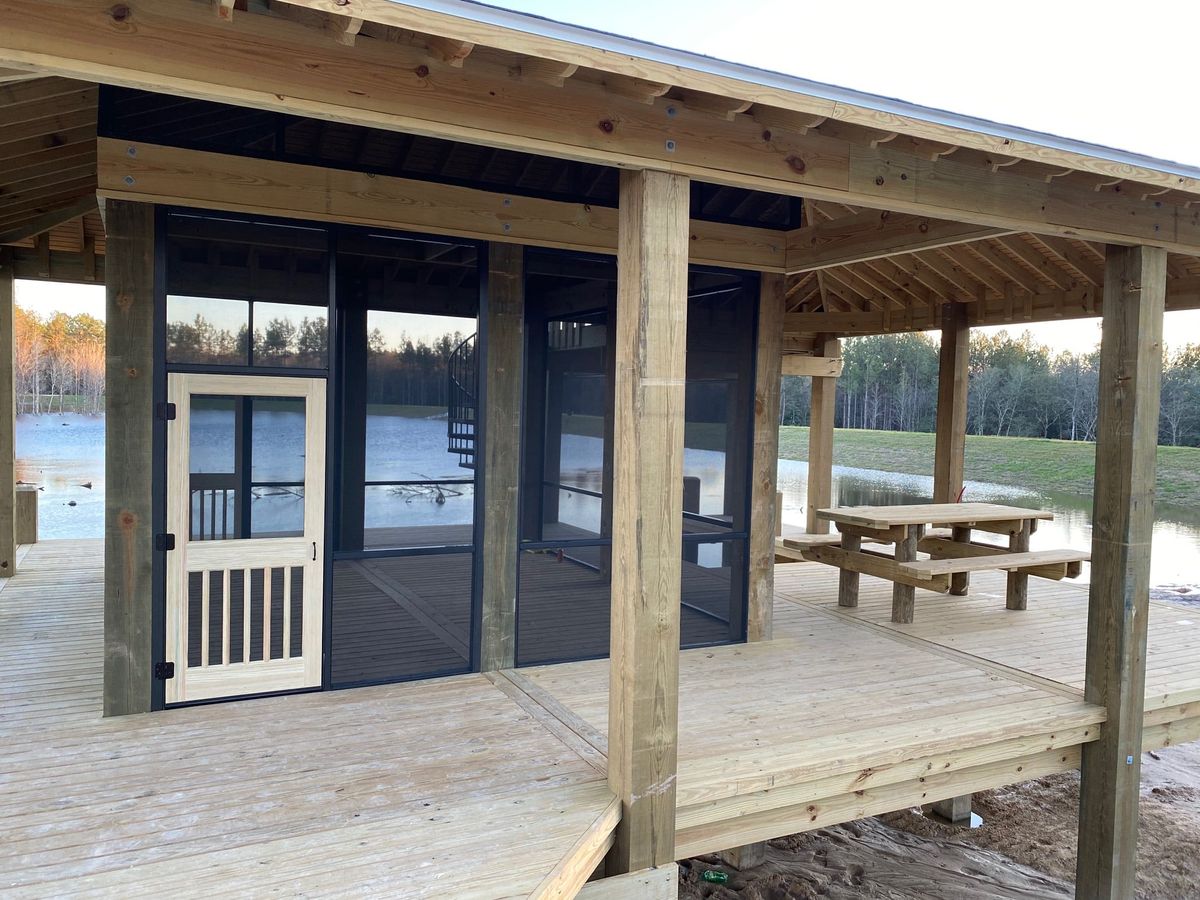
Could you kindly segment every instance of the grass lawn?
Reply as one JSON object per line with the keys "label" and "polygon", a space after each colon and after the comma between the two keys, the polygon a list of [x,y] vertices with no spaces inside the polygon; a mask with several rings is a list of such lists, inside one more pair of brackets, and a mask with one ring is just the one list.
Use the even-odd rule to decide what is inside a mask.
{"label": "grass lawn", "polygon": [[[1089,496],[1093,493],[1095,443],[1011,437],[967,436],[964,473],[968,479],[1029,488],[1044,493],[1064,492]],[[934,434],[842,429],[835,430],[834,464],[916,475],[932,475],[934,452]],[[1160,447],[1158,451],[1158,499],[1164,503],[1196,506],[1200,501],[1200,447]],[[806,461],[808,448],[808,427],[786,426],[780,428],[780,458]]]}

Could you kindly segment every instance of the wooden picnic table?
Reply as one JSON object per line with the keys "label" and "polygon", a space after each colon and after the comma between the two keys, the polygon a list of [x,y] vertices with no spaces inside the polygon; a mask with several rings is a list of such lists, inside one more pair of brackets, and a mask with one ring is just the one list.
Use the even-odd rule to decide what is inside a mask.
{"label": "wooden picnic table", "polygon": [[[892,622],[912,623],[916,587],[944,593],[966,594],[971,570],[999,569],[1007,572],[1006,606],[1017,611],[1027,607],[1027,587],[1029,575],[1056,579],[1077,576],[1089,554],[1075,550],[1030,551],[1029,542],[1038,522],[1054,518],[1048,511],[985,503],[928,504],[843,507],[819,510],[817,516],[834,524],[840,533],[840,544],[796,540],[795,546],[807,559],[839,567],[839,606],[857,607],[860,574],[870,574],[893,582]],[[972,541],[972,530],[1008,536],[1008,549]],[[862,548],[863,541],[896,545],[893,556]],[[932,559],[917,561],[917,551],[928,553]],[[948,533],[927,533],[928,528],[949,529]]]}

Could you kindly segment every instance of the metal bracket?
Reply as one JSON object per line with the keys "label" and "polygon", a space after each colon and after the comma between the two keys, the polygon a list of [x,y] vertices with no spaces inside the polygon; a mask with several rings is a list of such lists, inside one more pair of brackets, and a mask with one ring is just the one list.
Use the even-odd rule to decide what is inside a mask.
{"label": "metal bracket", "polygon": [[176,404],[171,402],[162,402],[156,404],[156,417],[161,420],[168,421],[172,421],[176,419],[177,415],[177,411]]}
{"label": "metal bracket", "polygon": [[175,674],[175,662],[159,662],[154,665],[153,675],[156,680],[168,680],[174,678]]}
{"label": "metal bracket", "polygon": [[155,536],[155,549],[160,552],[173,551],[176,544],[175,535],[171,533],[160,533]]}

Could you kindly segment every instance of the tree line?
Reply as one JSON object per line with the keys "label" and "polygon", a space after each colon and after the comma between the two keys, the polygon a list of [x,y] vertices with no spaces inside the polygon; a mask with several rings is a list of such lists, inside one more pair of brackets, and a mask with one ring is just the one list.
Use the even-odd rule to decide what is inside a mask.
{"label": "tree line", "polygon": [[[992,334],[973,331],[970,342],[968,406],[968,433],[980,435],[1002,435],[1092,441],[1096,434],[1099,348],[1083,353],[1056,351],[1037,343],[1028,331],[1017,337],[1002,331]],[[835,427],[906,431],[934,431],[936,418],[939,345],[925,333],[852,338],[843,341],[843,375],[838,379]],[[1160,444],[1200,446],[1200,345],[1191,344],[1165,354],[1160,421]],[[783,424],[808,424],[810,409],[809,378],[784,377],[781,417]]]}
{"label": "tree line", "polygon": [[103,410],[105,367],[105,338],[104,323],[89,314],[70,315],[60,312],[46,319],[18,306],[14,312],[15,351],[14,374],[17,413],[81,412],[96,415]]}

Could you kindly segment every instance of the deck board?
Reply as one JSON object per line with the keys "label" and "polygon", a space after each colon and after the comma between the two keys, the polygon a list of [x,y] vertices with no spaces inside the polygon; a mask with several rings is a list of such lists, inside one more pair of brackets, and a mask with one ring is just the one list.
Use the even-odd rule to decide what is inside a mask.
{"label": "deck board", "polygon": [[[178,709],[117,719],[101,719],[102,606],[99,544],[48,541],[27,551],[20,574],[0,590],[0,888],[28,896],[259,893],[366,893],[468,897],[528,896],[559,873],[580,871],[564,859],[597,859],[613,814],[605,774],[608,663],[596,660],[418,682]],[[681,856],[702,853],[1075,768],[1081,744],[1096,738],[1105,712],[1081,699],[1086,594],[1057,582],[1031,585],[1029,611],[1005,611],[1003,574],[976,576],[971,596],[947,598],[921,592],[915,625],[890,624],[890,585],[865,576],[858,610],[836,607],[836,572],[812,563],[777,567],[776,639],[758,644],[698,648],[681,654],[677,847]],[[1188,649],[1193,627],[1188,609],[1155,603],[1151,629],[1147,746],[1200,737],[1200,663]],[[448,634],[465,625],[449,616],[437,624]]]}
{"label": "deck board", "polygon": [[20,574],[4,587],[0,610],[0,886],[27,895],[199,895],[231,890],[332,893],[348,889],[422,897],[530,896],[577,846],[613,801],[601,767],[573,750],[485,677],[473,675],[340,692],[304,694],[111,719],[100,718],[102,623],[97,544],[45,542],[31,549]]}

